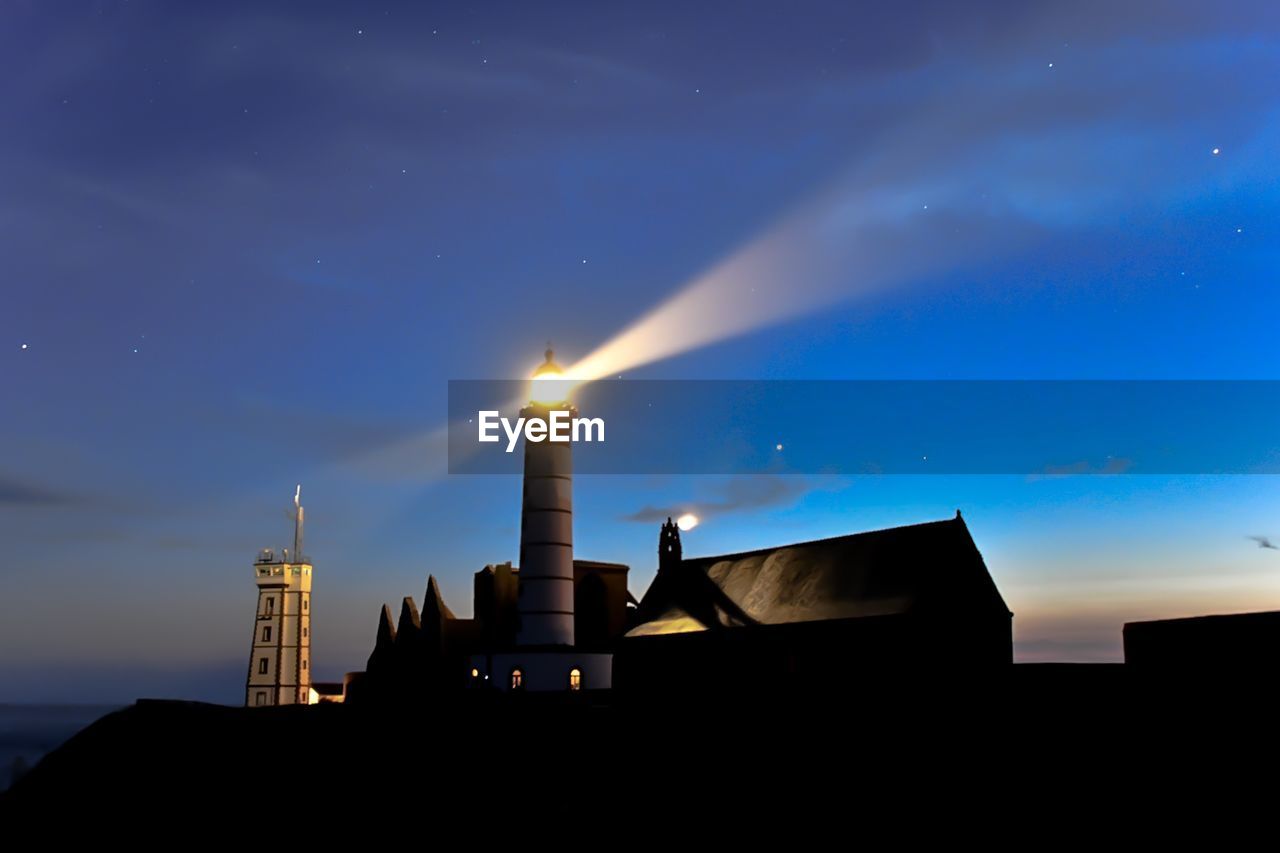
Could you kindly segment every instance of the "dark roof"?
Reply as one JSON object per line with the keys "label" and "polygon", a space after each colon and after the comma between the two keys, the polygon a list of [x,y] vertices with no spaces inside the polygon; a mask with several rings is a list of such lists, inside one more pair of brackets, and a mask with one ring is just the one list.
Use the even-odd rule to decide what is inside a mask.
{"label": "dark roof", "polygon": [[575,569],[588,569],[618,572],[629,572],[629,566],[625,564],[610,562],[579,559],[574,558],[573,563]]}
{"label": "dark roof", "polygon": [[1216,628],[1248,623],[1280,625],[1280,611],[1252,611],[1242,613],[1205,615],[1130,622],[1124,625],[1124,630],[1137,629],[1167,629],[1174,630],[1191,629],[1204,629],[1211,630]]}
{"label": "dark roof", "polygon": [[985,613],[1009,613],[962,518],[957,518],[738,553],[685,559],[677,569],[659,573],[640,604],[640,623],[628,635],[639,636],[761,624],[774,624],[893,615],[931,608],[936,610],[977,609]]}
{"label": "dark roof", "polygon": [[[609,572],[629,572],[629,565],[611,562],[580,559],[574,558],[573,563],[575,570],[591,570]],[[518,575],[520,567],[512,565],[509,561],[501,564],[491,564],[487,565],[476,573],[477,575],[486,574],[495,574],[498,569],[505,568]]]}

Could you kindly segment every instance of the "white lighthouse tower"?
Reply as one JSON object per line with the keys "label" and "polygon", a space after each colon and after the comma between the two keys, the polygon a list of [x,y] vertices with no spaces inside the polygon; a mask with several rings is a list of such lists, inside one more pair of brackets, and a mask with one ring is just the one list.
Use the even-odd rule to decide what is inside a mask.
{"label": "white lighthouse tower", "polygon": [[304,510],[300,503],[300,485],[294,496],[294,539],[292,552],[285,548],[278,559],[273,550],[264,550],[255,562],[254,571],[258,594],[253,640],[248,673],[245,705],[250,706],[266,706],[286,704],[307,704],[310,699],[311,676],[310,645],[312,566],[302,553]]}
{"label": "white lighthouse tower", "polygon": [[[532,441],[526,437],[521,512],[520,562],[517,573],[519,626],[514,647],[471,657],[472,681],[505,690],[539,691],[577,691],[612,687],[612,653],[580,651],[575,648],[575,570],[573,552],[572,452],[570,442]],[[550,422],[552,412],[567,412],[570,420],[578,414],[568,397],[573,381],[563,375],[549,347],[543,364],[533,373],[529,402],[520,415]]]}
{"label": "white lighthouse tower", "polygon": [[[574,642],[574,587],[572,509],[572,456],[570,442],[525,441],[519,569],[519,644],[523,646],[572,646]],[[535,372],[531,385],[531,402],[519,413],[523,417],[550,420],[552,410],[568,411],[570,418],[578,413],[567,399],[568,389],[549,347],[544,362]]]}

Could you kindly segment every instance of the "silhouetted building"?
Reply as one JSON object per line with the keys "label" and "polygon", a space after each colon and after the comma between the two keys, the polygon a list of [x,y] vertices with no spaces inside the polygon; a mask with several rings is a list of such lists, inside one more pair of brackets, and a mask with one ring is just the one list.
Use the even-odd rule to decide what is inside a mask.
{"label": "silhouetted building", "polygon": [[637,625],[629,630],[616,655],[616,687],[645,691],[835,686],[855,672],[1008,666],[1012,661],[1012,617],[958,511],[953,519],[734,554],[683,559],[679,528],[668,519],[660,534],[658,574],[639,606]]}
{"label": "silhouetted building", "polygon": [[1125,623],[1123,630],[1125,665],[1156,669],[1249,669],[1257,671],[1272,668],[1280,661],[1280,611],[1214,615]]}
{"label": "silhouetted building", "polygon": [[[457,618],[444,602],[434,576],[430,577],[421,614],[412,597],[403,599],[398,625],[392,620],[390,607],[383,606],[375,646],[358,686],[360,700],[418,700],[442,690],[488,686],[510,690],[510,683],[492,684],[493,660],[522,653],[518,642],[520,569],[508,562],[484,567],[474,575],[473,618]],[[591,685],[584,666],[576,665],[581,656],[611,652],[630,624],[635,602],[627,589],[627,565],[573,559],[574,631],[578,639],[572,650],[557,648],[557,655],[567,655],[562,689],[570,689],[569,679],[574,669],[579,669],[577,689],[602,689],[610,685]]]}
{"label": "silhouetted building", "polygon": [[[684,559],[679,529],[669,518],[660,530],[658,575],[639,604],[628,593],[626,565],[573,559],[571,445],[525,440],[521,512],[521,565],[491,564],[474,575],[474,617],[458,619],[444,602],[434,577],[429,578],[421,613],[412,598],[403,599],[398,622],[384,605],[366,673],[354,680],[347,698],[362,702],[416,700],[463,687],[509,691],[584,691],[624,686],[641,692],[732,685],[782,687],[841,679],[853,670],[1001,666],[1012,663],[1011,616],[958,512],[954,519],[730,555]],[[561,376],[549,350],[534,377],[533,398],[521,415],[546,418],[551,410],[575,411],[559,389],[539,381]]]}

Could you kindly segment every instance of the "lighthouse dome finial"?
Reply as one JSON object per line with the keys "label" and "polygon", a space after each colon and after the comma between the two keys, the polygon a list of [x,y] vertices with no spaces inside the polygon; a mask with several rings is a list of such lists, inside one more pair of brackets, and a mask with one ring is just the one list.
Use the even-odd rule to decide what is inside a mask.
{"label": "lighthouse dome finial", "polygon": [[548,345],[544,354],[545,358],[544,363],[537,368],[532,376],[535,378],[548,375],[558,375],[563,372],[559,365],[554,361],[554,353],[549,340]]}

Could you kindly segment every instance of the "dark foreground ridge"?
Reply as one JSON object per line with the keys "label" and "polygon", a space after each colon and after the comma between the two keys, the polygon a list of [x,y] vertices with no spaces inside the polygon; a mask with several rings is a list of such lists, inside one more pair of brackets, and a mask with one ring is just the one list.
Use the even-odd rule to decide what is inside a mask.
{"label": "dark foreground ridge", "polygon": [[464,693],[452,702],[376,713],[340,705],[245,708],[148,699],[98,720],[40,762],[0,799],[0,823],[15,827],[32,820],[48,829],[56,815],[165,816],[166,821],[233,818],[247,826],[270,825],[297,803],[315,830],[328,822],[412,815],[456,822],[485,821],[495,808],[512,820],[551,808],[593,819],[607,806],[633,813],[656,805],[694,810],[766,801],[770,810],[894,794],[1005,809],[1018,798],[1126,797],[1169,786],[1186,793],[1204,787],[1219,791],[1275,759],[1273,700],[1242,673],[1189,678],[1110,666],[1019,665],[1000,673],[969,677],[878,677],[850,673],[843,690],[786,695],[671,696],[657,701],[628,701],[621,695]]}

